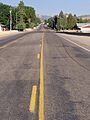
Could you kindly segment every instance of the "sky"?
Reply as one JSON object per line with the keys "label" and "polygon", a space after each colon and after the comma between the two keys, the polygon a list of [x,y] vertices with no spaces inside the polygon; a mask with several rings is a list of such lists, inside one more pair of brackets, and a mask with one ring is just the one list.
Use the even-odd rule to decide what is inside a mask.
{"label": "sky", "polygon": [[[90,0],[23,0],[25,4],[25,5],[34,7],[36,11],[37,14],[43,15],[47,15],[51,16],[59,14],[61,10],[65,13],[70,13],[75,14],[79,16],[80,15],[90,14]],[[0,0],[0,2],[8,4],[13,6],[17,6],[20,0]]]}

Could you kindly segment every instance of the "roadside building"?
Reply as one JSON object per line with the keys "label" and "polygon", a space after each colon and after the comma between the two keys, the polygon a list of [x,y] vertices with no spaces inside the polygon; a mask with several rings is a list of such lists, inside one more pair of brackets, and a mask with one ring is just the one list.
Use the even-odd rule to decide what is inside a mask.
{"label": "roadside building", "polygon": [[78,16],[79,19],[86,20],[90,20],[90,15],[81,15],[83,16]]}
{"label": "roadside building", "polygon": [[4,25],[0,23],[0,32],[7,30],[6,29],[5,25]]}
{"label": "roadside building", "polygon": [[90,33],[90,23],[77,23],[77,27],[82,31],[80,32],[89,33]]}

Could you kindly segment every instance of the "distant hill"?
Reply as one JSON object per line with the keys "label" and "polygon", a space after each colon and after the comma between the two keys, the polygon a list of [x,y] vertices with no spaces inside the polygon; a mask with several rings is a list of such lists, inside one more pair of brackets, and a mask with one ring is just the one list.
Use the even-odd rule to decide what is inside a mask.
{"label": "distant hill", "polygon": [[43,15],[40,17],[45,20],[49,19],[51,16]]}
{"label": "distant hill", "polygon": [[43,15],[41,15],[37,14],[37,18],[38,16],[42,22],[45,20],[49,20],[47,19],[51,18],[51,16]]}

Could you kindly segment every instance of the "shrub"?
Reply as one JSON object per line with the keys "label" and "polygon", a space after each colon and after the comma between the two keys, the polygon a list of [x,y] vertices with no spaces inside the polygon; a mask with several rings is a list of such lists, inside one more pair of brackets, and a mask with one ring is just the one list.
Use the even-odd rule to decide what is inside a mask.
{"label": "shrub", "polygon": [[26,24],[23,22],[21,22],[17,24],[17,28],[19,31],[23,31],[26,27]]}

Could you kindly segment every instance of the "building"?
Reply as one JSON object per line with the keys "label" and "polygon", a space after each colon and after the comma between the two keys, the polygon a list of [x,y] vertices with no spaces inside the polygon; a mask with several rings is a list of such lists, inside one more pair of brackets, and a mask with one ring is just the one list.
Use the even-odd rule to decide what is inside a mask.
{"label": "building", "polygon": [[77,27],[82,31],[80,32],[90,33],[90,23],[77,23]]}
{"label": "building", "polygon": [[86,20],[90,20],[90,15],[81,15],[83,16],[78,16],[79,19]]}
{"label": "building", "polygon": [[0,32],[7,30],[6,29],[5,25],[4,25],[0,23]]}

